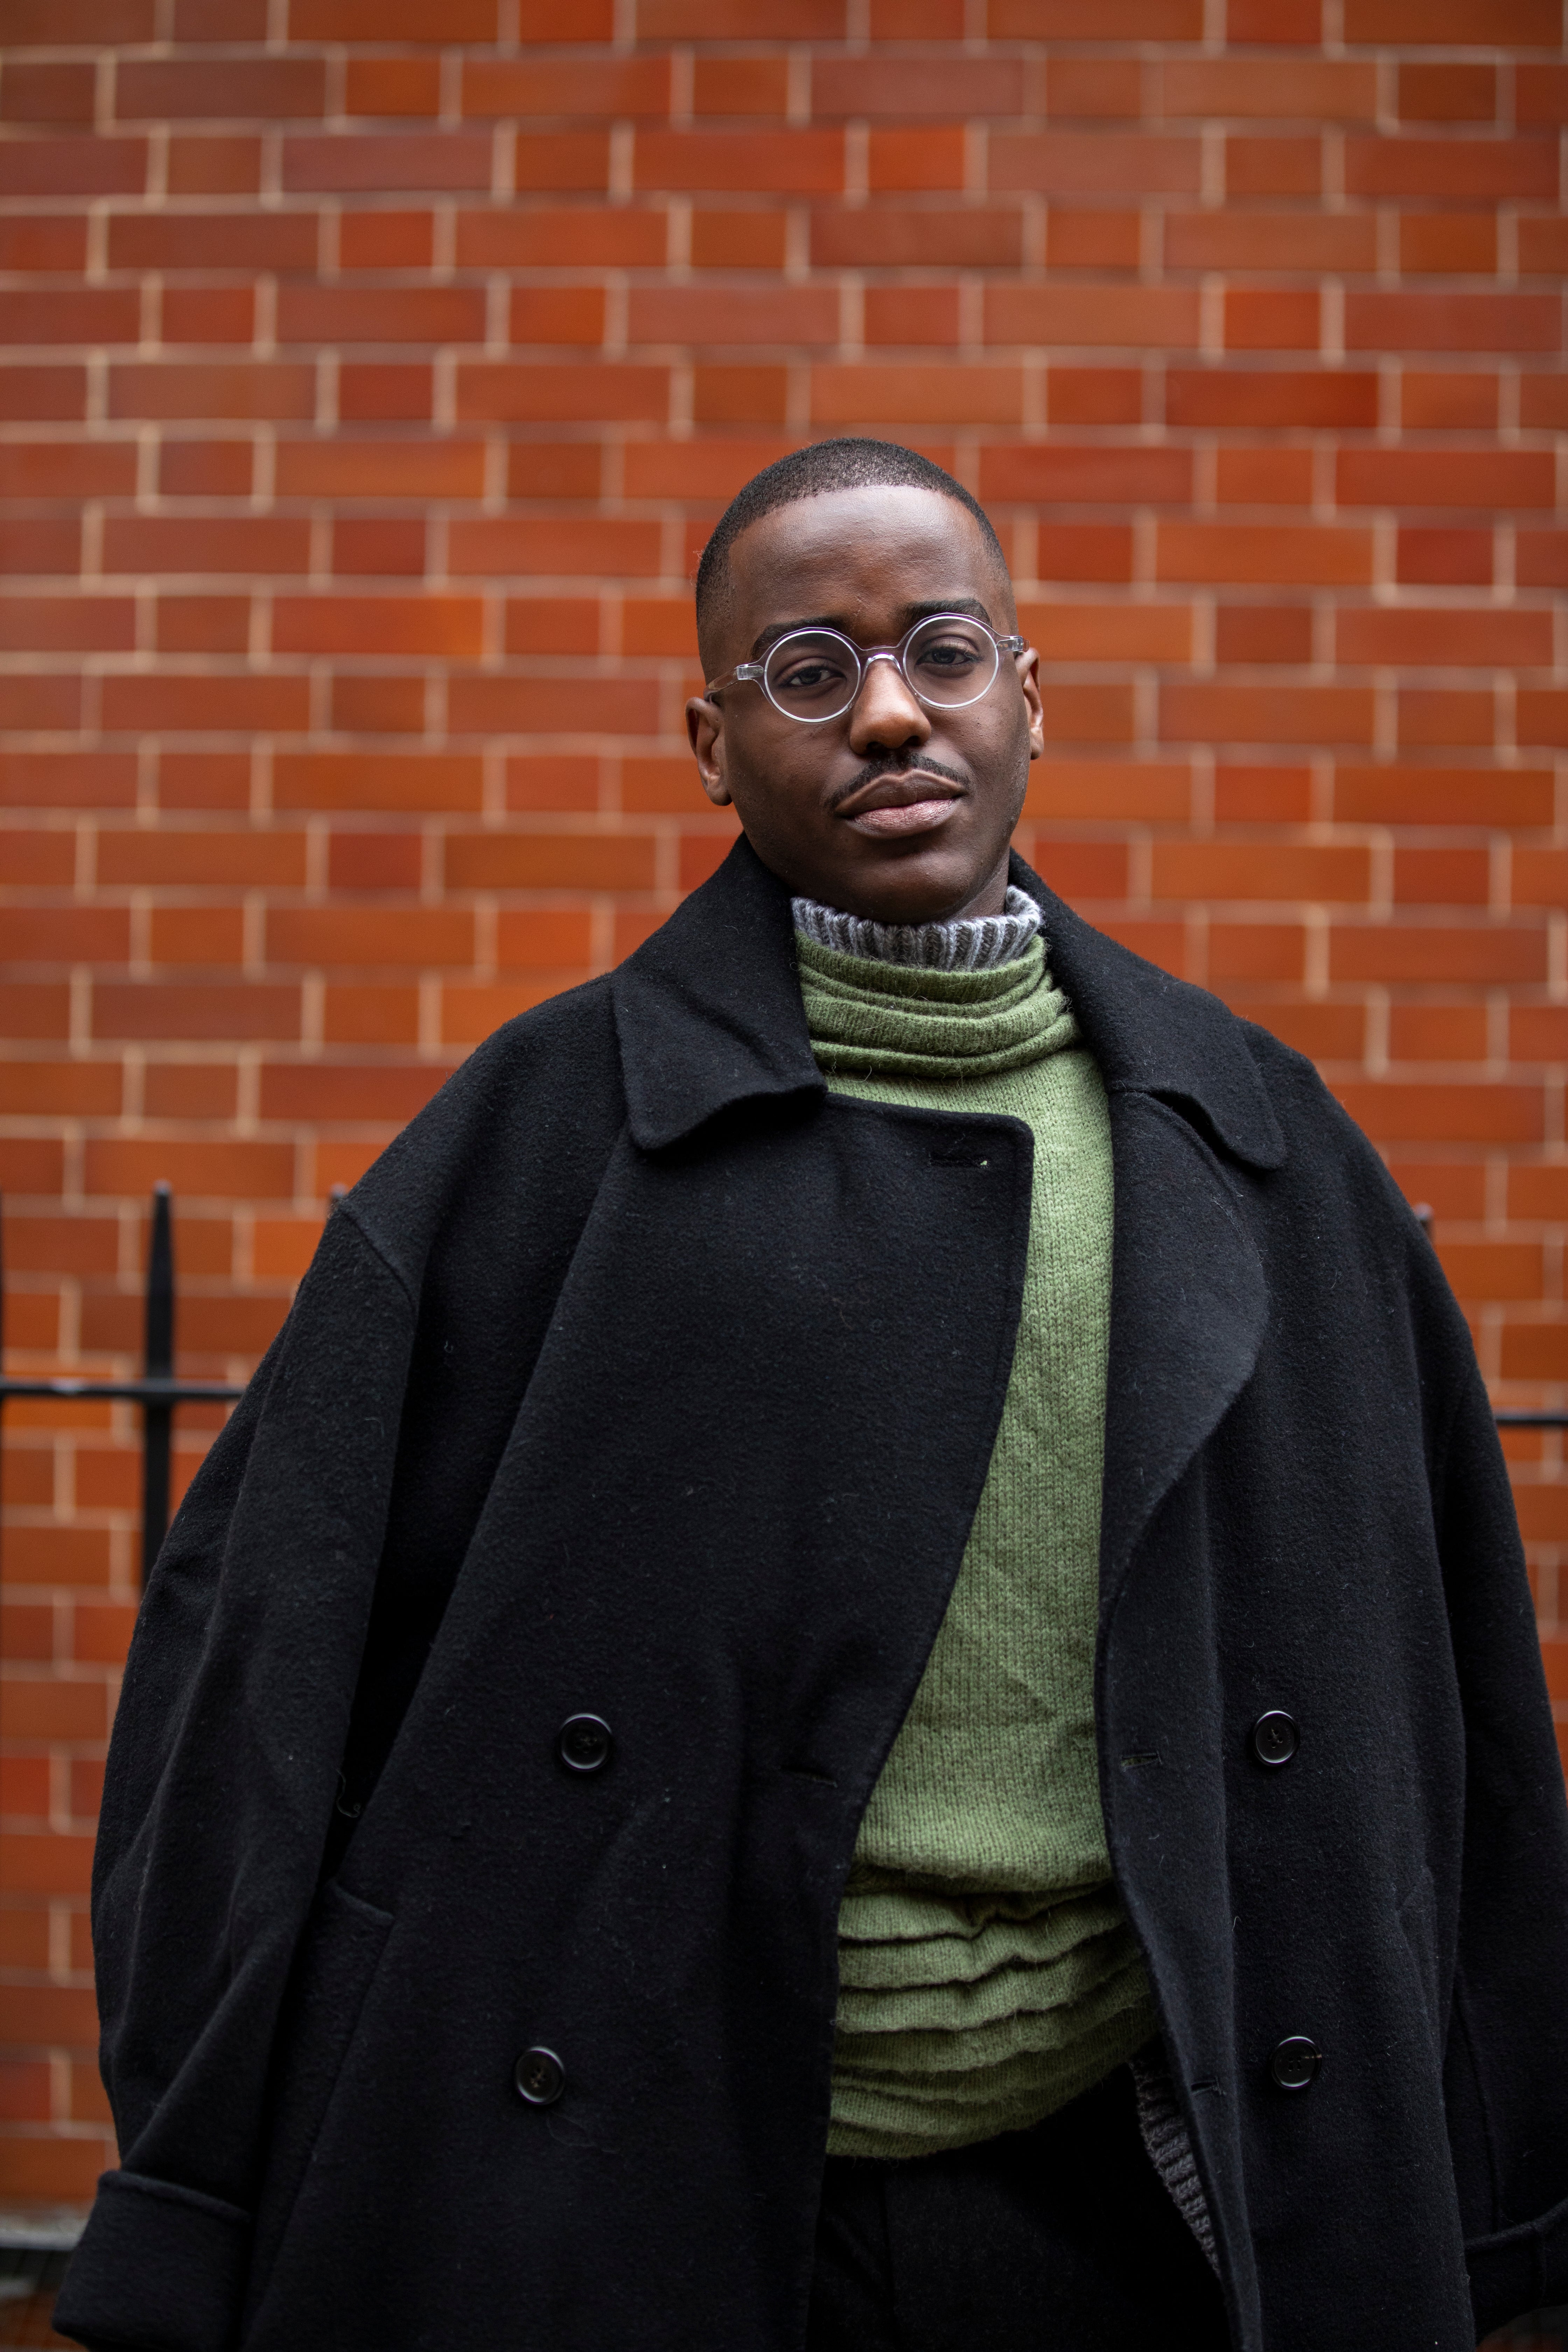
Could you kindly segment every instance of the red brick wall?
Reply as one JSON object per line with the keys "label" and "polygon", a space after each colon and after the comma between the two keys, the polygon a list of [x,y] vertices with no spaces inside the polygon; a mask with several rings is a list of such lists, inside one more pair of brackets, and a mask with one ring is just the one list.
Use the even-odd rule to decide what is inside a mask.
{"label": "red brick wall", "polygon": [[[0,473],[10,579],[0,610],[0,913],[11,1368],[130,1363],[150,1184],[176,1186],[184,1369],[216,1376],[247,1368],[282,1313],[324,1205],[493,1024],[623,955],[725,851],[731,827],[700,798],[683,747],[679,707],[695,677],[687,580],[716,509],[754,467],[805,436],[868,428],[925,446],[980,491],[1008,543],[1047,682],[1053,754],[1032,791],[1023,846],[1089,916],[1307,1049],[1437,1220],[1440,1244],[1500,1398],[1565,1396],[1568,675],[1554,593],[1568,576],[1560,517],[1563,20],[1559,0],[5,0],[0,71]],[[0,2198],[80,2199],[105,2154],[84,1914],[96,1780],[136,1582],[135,1459],[124,1412],[10,1410],[5,1462],[5,1710]],[[1549,1633],[1568,1517],[1556,1440],[1513,1446]],[[1550,1653],[1568,1715],[1568,1639]]]}

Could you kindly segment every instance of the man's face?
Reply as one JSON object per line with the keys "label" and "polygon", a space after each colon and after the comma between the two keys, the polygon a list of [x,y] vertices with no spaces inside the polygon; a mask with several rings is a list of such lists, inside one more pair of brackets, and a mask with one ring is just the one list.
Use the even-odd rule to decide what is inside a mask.
{"label": "man's face", "polygon": [[[773,706],[759,682],[728,686],[716,700],[692,699],[686,718],[704,790],[716,804],[733,803],[756,854],[797,894],[884,922],[908,924],[1002,911],[1009,841],[1022,807],[1029,762],[1044,752],[1037,654],[1002,655],[998,675],[980,699],[960,708],[934,708],[916,698],[894,662],[872,663],[853,708],[833,720],[795,720]],[[804,625],[830,625],[863,650],[897,645],[923,614],[955,611],[984,618],[999,636],[1016,629],[1011,586],[971,514],[953,499],[916,487],[873,486],[817,496],[777,509],[744,530],[729,551],[730,587],[708,650],[708,676],[718,677],[741,662],[759,660],[784,632]]]}

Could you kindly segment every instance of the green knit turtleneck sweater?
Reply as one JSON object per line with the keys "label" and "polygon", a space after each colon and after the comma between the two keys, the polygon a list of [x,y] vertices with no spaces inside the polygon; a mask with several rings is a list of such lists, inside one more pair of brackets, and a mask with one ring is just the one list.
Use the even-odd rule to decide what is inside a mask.
{"label": "green knit turtleneck sweater", "polygon": [[1081,2093],[1132,2054],[1156,2029],[1145,1972],[1112,1884],[1099,1791],[1092,1693],[1111,1238],[1111,1163],[1104,1087],[1037,940],[1016,960],[973,972],[910,968],[837,952],[795,936],[813,1050],[832,1090],[876,1100],[1023,1118],[1035,1137],[1031,1228],[1018,1339],[997,1440],[956,1585],[921,1684],[869,1801],[838,1923],[840,1987],[828,2152],[853,2156],[914,2157],[1030,2126]]}

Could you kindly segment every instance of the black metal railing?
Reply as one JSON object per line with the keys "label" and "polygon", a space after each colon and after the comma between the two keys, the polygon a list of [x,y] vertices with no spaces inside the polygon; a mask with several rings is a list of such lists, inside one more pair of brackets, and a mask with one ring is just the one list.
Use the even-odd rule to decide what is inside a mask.
{"label": "black metal railing", "polygon": [[176,1379],[174,1372],[175,1282],[173,1241],[172,1193],[166,1182],[153,1189],[144,1316],[143,1367],[141,1378],[97,1380],[72,1376],[11,1376],[4,1372],[5,1319],[4,1228],[0,1221],[0,1410],[9,1399],[49,1399],[67,1402],[126,1401],[141,1406],[142,1449],[141,1573],[144,1583],[168,1528],[174,1411],[186,1402],[232,1403],[244,1392],[242,1384]]}
{"label": "black metal railing", "polygon": [[[168,1525],[174,1411],[183,1402],[232,1403],[244,1392],[241,1384],[178,1379],[174,1371],[175,1278],[173,1242],[173,1202],[169,1185],[161,1182],[153,1190],[144,1314],[143,1367],[141,1378],[106,1379],[6,1375],[4,1370],[5,1285],[3,1223],[0,1226],[0,1410],[8,1399],[51,1399],[64,1402],[127,1401],[141,1407],[142,1446],[142,1576],[145,1581]],[[1501,1429],[1568,1429],[1568,1408],[1501,1408],[1494,1415]],[[1423,1202],[1414,1212],[1429,1237],[1432,1230],[1432,1211]],[[344,1188],[332,1187],[334,1202]]]}

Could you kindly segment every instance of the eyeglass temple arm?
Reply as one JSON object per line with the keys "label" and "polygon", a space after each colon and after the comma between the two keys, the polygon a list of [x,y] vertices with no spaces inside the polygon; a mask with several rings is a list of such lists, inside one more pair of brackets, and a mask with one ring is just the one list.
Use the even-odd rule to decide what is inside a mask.
{"label": "eyeglass temple arm", "polygon": [[704,697],[710,697],[731,684],[748,682],[763,683],[765,667],[759,663],[743,663],[715,679],[705,683]]}

